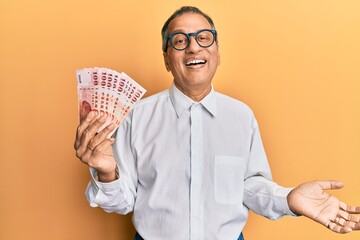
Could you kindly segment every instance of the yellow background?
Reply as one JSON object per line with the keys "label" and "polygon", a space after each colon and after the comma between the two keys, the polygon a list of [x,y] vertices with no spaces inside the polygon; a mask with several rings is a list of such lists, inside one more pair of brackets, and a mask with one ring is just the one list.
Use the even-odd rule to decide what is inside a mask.
{"label": "yellow background", "polygon": [[[340,179],[346,183],[345,188],[333,193],[350,204],[360,204],[359,168],[360,162],[360,0],[268,0],[216,1],[212,0],[176,1],[69,0],[57,1],[33,0],[0,0],[0,239],[62,240],[131,239],[134,233],[129,216],[107,214],[100,209],[90,209],[83,194],[89,178],[88,169],[74,156],[73,141],[78,120],[75,70],[83,67],[102,66],[126,72],[147,89],[150,95],[171,85],[172,77],[166,71],[162,60],[160,29],[172,12],[183,5],[197,5],[212,17],[219,32],[221,64],[213,82],[216,90],[242,100],[254,110],[260,125],[263,139],[275,180],[282,185],[291,186],[313,179]],[[271,221],[252,214],[244,232],[247,240],[272,239],[322,239],[360,239],[360,232],[343,235],[337,235],[305,218],[284,218],[278,221]]]}

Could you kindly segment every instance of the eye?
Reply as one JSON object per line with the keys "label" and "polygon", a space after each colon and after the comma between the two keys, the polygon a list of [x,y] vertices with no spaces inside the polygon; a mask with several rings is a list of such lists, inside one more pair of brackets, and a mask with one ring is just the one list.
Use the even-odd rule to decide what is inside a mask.
{"label": "eye", "polygon": [[202,33],[198,35],[197,38],[198,41],[203,42],[209,41],[211,38],[211,36],[210,35],[205,33]]}
{"label": "eye", "polygon": [[185,40],[183,39],[177,39],[175,43],[176,44],[181,44],[185,42]]}
{"label": "eye", "polygon": [[175,34],[172,38],[172,44],[176,46],[185,45],[186,45],[188,40],[186,35],[185,35],[181,33],[177,33],[179,34]]}

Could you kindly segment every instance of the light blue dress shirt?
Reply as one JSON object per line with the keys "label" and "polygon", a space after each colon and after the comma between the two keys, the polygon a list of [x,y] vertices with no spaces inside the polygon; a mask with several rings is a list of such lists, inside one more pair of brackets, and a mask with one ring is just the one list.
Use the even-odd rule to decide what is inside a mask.
{"label": "light blue dress shirt", "polygon": [[145,240],[229,240],[238,238],[247,220],[249,209],[270,219],[276,219],[286,215],[293,215],[289,209],[286,198],[291,189],[282,187],[271,181],[271,173],[261,139],[257,122],[250,108],[241,102],[212,90],[201,102],[195,102],[186,96],[174,86],[169,89],[140,101],[118,130],[113,148],[118,167],[119,179],[110,183],[101,183],[96,180],[96,172],[91,168],[92,178],[86,191],[87,198],[91,206],[103,208],[106,212],[114,212],[125,214],[133,211],[133,222],[136,229]]}

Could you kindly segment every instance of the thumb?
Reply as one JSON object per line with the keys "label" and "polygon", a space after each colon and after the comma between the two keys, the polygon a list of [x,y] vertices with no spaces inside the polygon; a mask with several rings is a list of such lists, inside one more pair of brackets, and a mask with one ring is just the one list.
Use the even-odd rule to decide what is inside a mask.
{"label": "thumb", "polygon": [[339,189],[343,188],[344,184],[342,181],[330,180],[326,181],[322,180],[321,181],[317,181],[318,184],[325,190]]}

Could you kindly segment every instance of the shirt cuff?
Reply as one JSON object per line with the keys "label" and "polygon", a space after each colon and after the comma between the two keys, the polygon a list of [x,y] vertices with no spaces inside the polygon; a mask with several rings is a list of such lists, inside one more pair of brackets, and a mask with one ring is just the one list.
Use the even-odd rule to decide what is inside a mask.
{"label": "shirt cuff", "polygon": [[275,189],[273,193],[274,195],[274,204],[276,208],[277,209],[281,211],[285,215],[292,216],[296,217],[297,215],[292,212],[289,207],[287,199],[288,194],[294,189],[292,188],[288,188],[280,187],[280,186],[276,188]]}
{"label": "shirt cuff", "polygon": [[[96,191],[100,190],[104,192],[111,191],[118,189],[121,185],[121,181],[117,174],[117,176],[118,178],[115,180],[111,182],[102,182],[98,181],[97,171],[95,169],[91,168],[90,169],[91,180],[93,185],[96,190]],[[119,172],[117,168],[117,173],[118,173]],[[118,169],[118,166],[117,167]]]}

